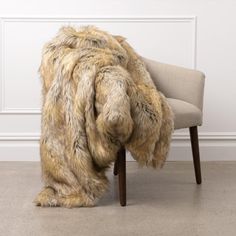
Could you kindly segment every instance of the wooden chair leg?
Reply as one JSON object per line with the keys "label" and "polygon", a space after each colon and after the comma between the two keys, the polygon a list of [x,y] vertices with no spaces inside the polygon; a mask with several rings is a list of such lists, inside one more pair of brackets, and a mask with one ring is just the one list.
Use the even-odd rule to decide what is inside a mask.
{"label": "wooden chair leg", "polygon": [[118,153],[118,169],[119,185],[119,189],[120,205],[122,206],[126,206],[126,152],[124,148],[122,148]]}
{"label": "wooden chair leg", "polygon": [[114,176],[118,175],[118,156],[114,164],[113,174],[116,175]]}
{"label": "wooden chair leg", "polygon": [[189,128],[191,141],[192,152],[194,165],[195,172],[195,176],[197,184],[201,184],[202,180],[201,175],[200,156],[199,151],[198,131],[197,126],[194,126]]}

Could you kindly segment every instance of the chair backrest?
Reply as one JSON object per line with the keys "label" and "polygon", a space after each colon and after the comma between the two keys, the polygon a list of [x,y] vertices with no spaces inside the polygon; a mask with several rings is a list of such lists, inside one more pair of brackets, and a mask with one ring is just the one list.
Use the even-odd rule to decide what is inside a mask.
{"label": "chair backrest", "polygon": [[162,63],[142,57],[143,61],[144,61],[149,72],[158,90],[162,92],[166,97],[172,98],[179,99],[197,106],[201,111],[203,106],[203,100],[204,86],[205,76],[202,72],[195,70],[177,66]]}

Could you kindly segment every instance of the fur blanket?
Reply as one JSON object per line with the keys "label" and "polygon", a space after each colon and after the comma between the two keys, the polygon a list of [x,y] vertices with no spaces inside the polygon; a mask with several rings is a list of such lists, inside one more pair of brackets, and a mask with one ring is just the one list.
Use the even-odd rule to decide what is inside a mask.
{"label": "fur blanket", "polygon": [[156,88],[141,58],[121,36],[114,36],[92,26],[80,27],[82,28],[63,27],[56,36],[44,46],[40,71],[43,87],[42,91],[43,99],[40,148],[42,175],[45,186],[35,199],[36,206],[63,206],[67,207],[84,206],[92,206],[107,189],[108,183],[105,171],[116,159],[118,150],[123,146],[131,153],[133,158],[141,165],[151,166],[155,168],[162,167],[166,159],[173,129],[173,114],[164,97]]}

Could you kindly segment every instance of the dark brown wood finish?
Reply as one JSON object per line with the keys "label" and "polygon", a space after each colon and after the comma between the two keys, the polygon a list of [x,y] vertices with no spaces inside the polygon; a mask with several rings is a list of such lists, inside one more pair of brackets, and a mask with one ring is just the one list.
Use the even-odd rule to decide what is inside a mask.
{"label": "dark brown wood finish", "polygon": [[122,206],[126,206],[126,153],[125,148],[122,148],[118,153],[117,165],[118,169],[117,171],[119,179],[119,189],[120,205]]}
{"label": "dark brown wood finish", "polygon": [[[115,162],[114,169],[113,171],[114,175],[118,175],[119,179],[119,192],[120,202],[121,206],[126,206],[126,153],[125,148],[123,148],[118,152],[117,159]],[[197,184],[201,184],[202,180],[201,173],[200,156],[199,152],[199,148],[198,131],[197,126],[195,126],[189,128],[190,134],[191,143],[193,159],[195,174],[195,176]]]}
{"label": "dark brown wood finish", "polygon": [[197,126],[194,126],[189,128],[190,134],[191,143],[193,159],[194,164],[195,174],[197,184],[201,184],[202,180],[201,175],[200,156],[199,151],[198,131]]}

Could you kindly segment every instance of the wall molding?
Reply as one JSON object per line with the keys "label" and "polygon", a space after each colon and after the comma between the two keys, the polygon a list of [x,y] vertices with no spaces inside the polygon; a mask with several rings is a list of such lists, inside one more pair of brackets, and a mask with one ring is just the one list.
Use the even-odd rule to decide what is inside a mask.
{"label": "wall molding", "polygon": [[[199,141],[216,141],[234,141],[236,146],[236,132],[199,132]],[[39,141],[40,139],[40,133],[0,133],[0,141]],[[173,134],[172,139],[172,141],[186,141],[190,140],[190,138],[189,133],[185,132],[187,133],[177,133]]]}
{"label": "wall molding", "polygon": [[[0,161],[39,161],[40,159],[39,143],[40,133],[0,133]],[[199,135],[201,161],[236,161],[236,132],[200,132]],[[192,156],[189,137],[189,135],[186,131],[186,133],[182,133],[174,134],[172,140],[171,146],[169,154],[167,161],[192,161]],[[129,161],[135,161],[128,152],[127,159]]]}
{"label": "wall molding", "polygon": [[1,77],[0,81],[1,89],[1,105],[0,114],[13,115],[41,115],[41,109],[29,108],[22,108],[6,107],[5,98],[5,70],[4,66],[5,60],[5,49],[4,45],[5,41],[5,24],[8,22],[44,22],[59,22],[63,23],[70,24],[81,22],[96,23],[104,22],[115,23],[119,22],[126,23],[156,23],[160,22],[165,23],[184,23],[188,22],[193,24],[193,31],[192,54],[192,68],[196,70],[197,56],[197,16],[135,16],[115,16],[117,17],[109,16],[95,16],[85,16],[81,17],[71,16],[22,16],[6,16],[2,15],[0,18],[1,45],[0,50],[1,56],[0,63]]}
{"label": "wall molding", "polygon": [[145,16],[147,15],[131,16],[124,16],[120,15],[114,16],[111,15],[101,16],[84,15],[79,17],[74,15],[66,16],[68,15],[53,15],[55,16],[39,15],[0,15],[0,19],[4,21],[11,21],[15,22],[24,21],[29,22],[27,21],[33,22],[44,21],[49,22],[47,21],[60,22],[67,21],[72,22],[76,22],[80,21],[87,22],[108,22],[106,21],[113,22],[145,22],[149,21],[150,22],[156,22],[157,19],[160,20],[173,22],[180,21],[188,22],[196,19],[196,15],[151,15]]}

